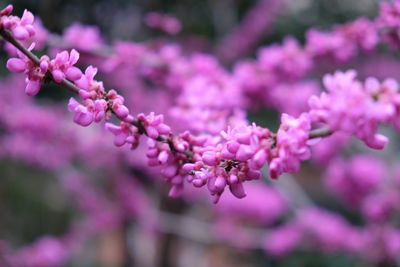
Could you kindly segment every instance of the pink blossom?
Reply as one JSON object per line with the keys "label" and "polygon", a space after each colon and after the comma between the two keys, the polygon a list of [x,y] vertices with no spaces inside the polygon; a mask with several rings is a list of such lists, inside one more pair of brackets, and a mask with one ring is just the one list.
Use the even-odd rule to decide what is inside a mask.
{"label": "pink blossom", "polygon": [[4,9],[0,12],[0,27],[10,30],[17,40],[25,40],[31,37],[36,33],[33,26],[34,18],[33,14],[27,10],[25,10],[21,18],[17,16],[9,16],[13,9],[13,5],[9,5]]}
{"label": "pink blossom", "polygon": [[396,97],[393,93],[397,87],[397,83],[393,81],[386,81],[381,84],[377,81],[373,79],[367,79],[364,84],[354,78],[357,76],[355,71],[348,71],[344,73],[338,71],[333,75],[325,75],[323,81],[328,93],[322,93],[320,97],[312,96],[309,101],[310,109],[310,117],[315,122],[322,122],[328,124],[332,130],[337,130],[354,135],[365,142],[369,147],[377,149],[382,149],[388,141],[386,137],[377,133],[378,126],[380,122],[387,122],[392,119],[395,112]]}
{"label": "pink blossom", "polygon": [[94,50],[99,48],[104,45],[104,41],[103,41],[98,27],[94,26],[83,25],[79,23],[75,23],[65,29],[63,33],[63,36],[66,42],[72,47],[74,47],[79,50],[86,51]]}
{"label": "pink blossom", "polygon": [[[283,195],[278,191],[261,181],[254,181],[253,183],[249,183],[246,187],[247,197],[240,199],[233,195],[229,194],[223,194],[218,204],[214,206],[217,216],[226,217],[232,219],[236,218],[241,219],[250,220],[254,223],[262,225],[271,224],[277,221],[284,215],[287,210],[287,202]],[[263,203],[263,205],[259,205],[259,203]]]}
{"label": "pink blossom", "polygon": [[287,255],[291,252],[298,246],[301,241],[303,234],[301,228],[296,225],[292,225],[288,224],[274,229],[266,236],[265,241],[265,249],[267,253],[272,255],[276,257],[283,257]]}
{"label": "pink blossom", "polygon": [[298,119],[282,113],[281,120],[281,125],[277,133],[276,140],[276,146],[272,151],[272,158],[269,163],[269,171],[271,178],[277,178],[282,172],[296,172],[299,170],[301,161],[309,159],[311,155],[309,146],[312,142],[309,142],[309,132],[311,128],[311,123],[310,118],[307,113],[302,113]]}
{"label": "pink blossom", "polygon": [[313,63],[311,59],[308,55],[300,45],[294,38],[286,38],[281,45],[273,45],[260,49],[258,57],[259,63],[260,68],[267,71],[273,71],[288,78],[292,77],[296,78],[298,77],[302,77],[305,73],[311,69]]}
{"label": "pink blossom", "polygon": [[378,187],[383,181],[385,177],[385,167],[382,161],[374,157],[365,155],[359,155],[346,160],[340,158],[333,161],[328,167],[325,177],[325,184],[332,193],[346,203],[355,206],[360,205],[363,200],[370,193],[377,189]]}
{"label": "pink blossom", "polygon": [[152,112],[147,116],[142,113],[138,114],[138,116],[137,116],[140,121],[144,123],[144,127],[148,136],[154,139],[156,139],[160,134],[163,135],[168,135],[171,131],[170,127],[164,123],[164,119],[163,115],[157,115],[156,116],[154,112]]}
{"label": "pink blossom", "polygon": [[306,44],[305,49],[313,56],[328,56],[339,62],[345,62],[352,58],[361,51],[371,51],[376,47],[379,41],[377,30],[374,23],[365,18],[360,18],[352,22],[342,25],[335,26],[332,32],[325,32],[314,29],[309,30],[306,35]]}
{"label": "pink blossom", "polygon": [[[42,56],[40,59],[40,66],[37,66],[28,58],[21,52],[18,51],[18,58],[10,58],[7,62],[7,67],[10,71],[20,73],[24,73],[27,75],[25,93],[30,96],[36,95],[39,91],[44,79],[48,69],[49,60],[47,56]],[[35,45],[31,45],[28,49],[29,51],[33,49]]]}
{"label": "pink blossom", "polygon": [[309,236],[310,243],[324,251],[331,252],[335,252],[340,250],[345,246],[348,241],[347,237],[353,232],[351,225],[349,225],[345,219],[334,213],[315,208],[303,209],[298,215],[297,222],[305,234]]}
{"label": "pink blossom", "polygon": [[138,144],[138,129],[134,126],[130,124],[125,122],[121,122],[119,126],[110,123],[106,123],[105,125],[106,129],[110,131],[115,136],[114,140],[114,144],[117,146],[121,146],[127,143],[131,145],[132,148],[135,148]]}
{"label": "pink blossom", "polygon": [[399,199],[397,193],[392,191],[387,191],[389,192],[376,193],[369,196],[365,198],[362,204],[362,212],[366,219],[373,222],[384,222],[390,219],[390,218],[394,212],[396,203],[398,203]]}
{"label": "pink blossom", "polygon": [[85,72],[80,78],[80,79],[74,81],[76,85],[80,88],[84,90],[90,91],[94,89],[93,87],[95,84],[94,77],[97,73],[97,68],[93,67],[94,66],[90,66],[86,68]]}
{"label": "pink blossom", "polygon": [[14,257],[13,262],[19,266],[45,267],[50,267],[59,266],[64,263],[67,259],[68,255],[65,244],[61,241],[53,237],[47,236],[41,238],[32,245],[24,248],[19,251]]}
{"label": "pink blossom", "polygon": [[382,30],[384,39],[394,48],[398,48],[400,44],[400,1],[396,0],[392,0],[394,1],[382,2],[380,4],[380,12],[379,16],[376,21],[377,26]]}
{"label": "pink blossom", "polygon": [[94,100],[88,99],[84,100],[83,104],[79,104],[74,98],[70,98],[68,106],[69,111],[74,113],[74,122],[83,126],[87,126],[94,122],[99,122],[103,119],[105,115],[105,111],[107,107],[107,104],[105,100],[98,100],[92,101]]}
{"label": "pink blossom", "polygon": [[66,50],[61,52],[56,55],[55,59],[51,60],[49,65],[50,71],[53,77],[56,82],[61,82],[63,78],[67,78],[73,81],[79,80],[81,78],[82,74],[81,70],[72,65],[76,64],[79,59],[79,53],[74,49],[72,49],[69,54]]}

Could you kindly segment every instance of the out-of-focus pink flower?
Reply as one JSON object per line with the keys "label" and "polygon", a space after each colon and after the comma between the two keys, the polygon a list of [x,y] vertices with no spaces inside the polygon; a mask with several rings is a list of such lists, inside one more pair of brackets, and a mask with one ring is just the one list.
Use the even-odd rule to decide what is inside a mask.
{"label": "out-of-focus pink flower", "polygon": [[382,161],[375,157],[364,155],[360,155],[353,157],[350,160],[338,158],[329,164],[325,178],[325,183],[329,190],[346,203],[355,206],[359,206],[365,197],[370,193],[377,189],[384,179],[386,174],[384,165]]}
{"label": "out-of-focus pink flower", "polygon": [[161,30],[165,32],[166,33],[174,35],[179,33],[180,32],[182,27],[180,21],[176,18],[175,17],[157,12],[150,12],[145,16],[144,20],[147,26],[153,28]]}
{"label": "out-of-focus pink flower", "polygon": [[269,71],[276,72],[281,75],[287,78],[296,78],[304,76],[305,73],[310,70],[313,64],[312,60],[309,56],[300,45],[294,38],[286,38],[281,45],[273,45],[260,49],[258,53],[258,63],[260,68],[268,72]]}
{"label": "out-of-focus pink flower", "polygon": [[242,219],[257,223],[261,225],[270,224],[278,220],[287,210],[287,204],[285,198],[279,192],[262,182],[253,181],[254,182],[246,186],[247,198],[239,199],[229,194],[224,194],[217,205],[215,205],[215,209],[218,216],[234,220],[235,218]]}
{"label": "out-of-focus pink flower", "polygon": [[373,50],[379,42],[377,30],[375,24],[371,21],[365,18],[360,18],[352,22],[342,25],[335,26],[331,32],[325,32],[314,29],[309,30],[306,35],[306,44],[305,48],[309,55],[314,57],[327,56],[339,62],[347,62],[361,51],[365,51],[367,52]]}
{"label": "out-of-focus pink flower", "polygon": [[372,222],[377,222],[381,223],[386,221],[390,218],[393,213],[395,209],[396,204],[399,200],[399,197],[396,192],[387,190],[387,192],[383,192],[372,194],[364,199],[361,209],[362,209],[362,212],[366,219]]}
{"label": "out-of-focus pink flower", "polygon": [[93,26],[83,25],[79,23],[75,23],[70,26],[64,30],[63,35],[64,39],[70,46],[83,51],[88,51],[97,49],[103,46],[104,42],[101,36],[100,31],[97,26]]}
{"label": "out-of-focus pink flower", "polygon": [[41,238],[32,245],[23,248],[12,258],[12,262],[13,262],[18,266],[46,267],[52,267],[59,266],[65,263],[67,259],[69,253],[66,248],[65,244],[60,240],[50,236],[46,236]]}
{"label": "out-of-focus pink flower", "polygon": [[347,222],[345,219],[334,213],[315,208],[310,208],[301,211],[297,217],[297,223],[305,235],[309,237],[310,243],[327,252],[333,252],[340,251],[348,241],[347,238],[353,231],[352,227]]}
{"label": "out-of-focus pink flower", "polygon": [[300,243],[303,236],[302,230],[297,225],[286,224],[288,225],[281,226],[277,228],[272,229],[267,235],[264,242],[265,251],[269,254],[278,257],[283,257],[287,255],[297,248]]}
{"label": "out-of-focus pink flower", "polygon": [[392,0],[394,1],[382,2],[380,4],[380,12],[379,16],[376,20],[377,27],[382,31],[384,39],[393,47],[397,49],[400,45],[400,1],[396,0]]}
{"label": "out-of-focus pink flower", "polygon": [[138,144],[138,129],[134,126],[130,124],[125,122],[121,122],[119,126],[110,123],[106,123],[105,125],[106,129],[110,131],[115,136],[114,139],[114,144],[117,146],[121,146],[127,143],[131,145],[132,148],[135,148]]}

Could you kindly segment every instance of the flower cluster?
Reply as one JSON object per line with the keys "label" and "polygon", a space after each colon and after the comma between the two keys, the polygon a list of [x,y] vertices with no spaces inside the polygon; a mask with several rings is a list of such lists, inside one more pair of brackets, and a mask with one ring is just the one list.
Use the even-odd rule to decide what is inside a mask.
{"label": "flower cluster", "polygon": [[314,29],[309,30],[306,35],[307,41],[305,49],[315,57],[326,56],[330,57],[339,62],[346,62],[360,51],[365,51],[367,52],[373,50],[377,45],[379,41],[377,30],[375,24],[371,21],[365,18],[359,18],[353,22],[343,25],[336,26],[332,32],[324,32]]}
{"label": "flower cluster", "polygon": [[97,72],[97,68],[90,66],[85,70],[85,74],[80,76],[79,79],[75,80],[75,84],[79,86],[78,94],[83,100],[82,104],[81,104],[73,98],[70,99],[68,106],[68,110],[74,113],[74,121],[83,126],[87,126],[94,122],[101,122],[104,118],[109,119],[113,113],[121,120],[127,122],[132,122],[133,118],[129,114],[129,109],[124,104],[125,99],[114,90],[109,90],[107,93],[102,83],[93,79]]}
{"label": "flower cluster", "polygon": [[315,144],[315,141],[309,139],[309,133],[311,129],[311,122],[308,114],[304,113],[298,118],[294,118],[286,114],[282,114],[281,125],[277,133],[275,147],[272,151],[272,159],[269,163],[269,170],[271,178],[276,178],[284,172],[294,173],[299,170],[301,161],[309,159],[311,156],[309,145]]}
{"label": "flower cluster", "polygon": [[101,48],[103,44],[103,41],[100,35],[100,32],[98,28],[94,26],[87,26],[77,23],[75,23],[70,26],[64,30],[63,35],[65,41],[69,45],[75,48],[80,51],[92,51]]}
{"label": "flower cluster", "polygon": [[370,156],[360,155],[361,156],[354,157],[349,160],[346,160],[339,158],[333,161],[328,167],[325,177],[325,184],[332,193],[347,204],[350,205],[360,205],[361,201],[370,193],[378,188],[385,176],[385,167],[382,162],[375,158]]}
{"label": "flower cluster", "polygon": [[[55,82],[61,83],[63,79],[67,78],[73,81],[76,81],[80,79],[82,75],[81,70],[74,66],[79,58],[79,53],[73,49],[69,54],[66,50],[57,54],[54,59],[50,60],[48,56],[42,56],[39,61],[38,65],[31,61],[26,55],[19,51],[18,52],[18,58],[10,58],[7,62],[7,67],[11,72],[24,73],[27,75],[26,83],[27,83],[25,91],[29,96],[35,96],[39,91],[41,86],[45,80],[47,74],[51,75]],[[34,44],[27,49],[30,51],[34,48]]]}
{"label": "flower cluster", "polygon": [[[260,40],[271,28],[274,22],[274,18],[279,14],[285,2],[281,0],[260,0],[247,12],[245,17],[244,17],[239,25],[234,28],[224,36],[217,46],[217,53],[219,58],[224,62],[230,62],[244,55],[257,44]],[[246,38],[242,37],[246,34]]]}
{"label": "flower cluster", "polygon": [[207,146],[195,151],[202,157],[197,159],[194,163],[188,163],[182,168],[194,176],[192,182],[196,186],[200,186],[206,185],[216,203],[226,187],[228,187],[236,197],[241,198],[245,196],[244,189],[242,183],[248,180],[258,180],[261,176],[260,170],[268,161],[270,177],[276,178],[283,172],[297,172],[300,166],[300,161],[309,159],[310,155],[309,145],[313,144],[309,142],[309,132],[311,128],[310,120],[307,114],[302,114],[298,119],[283,113],[281,127],[276,135],[267,129],[254,125],[239,125],[232,128],[229,127],[227,131],[220,133],[223,139],[212,146]]}
{"label": "flower cluster", "polygon": [[[206,185],[216,202],[227,186],[236,197],[241,198],[245,196],[243,181],[259,179],[261,175],[260,169],[268,162],[270,176],[275,179],[284,172],[295,172],[299,170],[300,162],[310,158],[310,146],[316,142],[309,139],[313,124],[326,124],[334,131],[340,131],[355,135],[373,148],[382,148],[387,141],[385,137],[375,133],[380,122],[396,122],[397,104],[397,83],[389,79],[381,84],[373,78],[367,79],[365,85],[355,80],[355,72],[340,73],[324,76],[324,84],[328,91],[319,97],[314,96],[310,98],[310,112],[294,117],[287,114],[282,115],[280,128],[276,134],[265,128],[247,124],[237,110],[244,105],[240,101],[242,92],[239,88],[242,82],[226,72],[210,57],[199,55],[193,57],[190,63],[194,66],[191,71],[197,75],[177,72],[186,76],[182,88],[181,106],[173,111],[176,116],[189,108],[189,118],[196,117],[195,122],[198,126],[203,121],[215,120],[213,126],[194,128],[194,133],[206,133],[214,135],[227,128],[220,136],[202,138],[189,133],[173,136],[170,126],[164,123],[163,115],[145,114],[141,113],[136,118],[131,115],[125,104],[125,99],[114,90],[106,91],[102,82],[94,79],[97,69],[89,65],[84,74],[74,66],[79,58],[79,53],[74,49],[70,52],[60,51],[53,60],[44,55],[35,65],[25,54],[19,53],[19,58],[11,58],[7,65],[13,71],[26,73],[28,77],[27,93],[34,96],[47,76],[59,84],[67,78],[77,86],[73,88],[82,99],[82,104],[71,97],[67,109],[74,114],[74,121],[83,126],[110,119],[113,114],[120,120],[119,126],[107,122],[106,128],[114,134],[114,145],[121,146],[128,143],[133,149],[139,145],[139,137],[142,133],[148,137],[148,150],[149,166],[162,166],[161,171],[173,187],[170,195],[179,196],[185,180],[198,187]],[[294,82],[306,74],[313,66],[313,57],[320,54],[309,54],[311,50],[302,47],[293,39],[286,39],[282,46],[276,45],[260,50],[259,58],[255,67],[262,73],[270,73],[271,81],[281,77],[291,75],[294,87],[304,84]],[[341,34],[364,49],[372,49],[375,44],[372,31],[369,26],[369,21],[359,20],[351,24],[335,28],[334,34]],[[177,56],[176,49],[163,50],[165,59]],[[246,64],[236,70],[243,75],[250,65]],[[202,94],[203,101],[196,100]],[[311,84],[301,91],[310,89]],[[238,97],[232,97],[232,93],[236,93]],[[245,74],[242,79],[249,80]],[[205,96],[203,89],[208,88]],[[203,116],[197,118],[194,113]],[[297,68],[292,68],[294,61]],[[188,62],[180,62],[184,66]]]}
{"label": "flower cluster", "polygon": [[[390,36],[395,44],[397,38],[399,1],[381,4],[381,16],[375,21],[361,18],[324,32],[313,29],[308,32],[303,46],[293,38],[285,38],[282,44],[273,44],[260,49],[255,60],[238,61],[229,72],[211,55],[196,53],[189,56],[176,44],[168,44],[163,40],[147,43],[118,42],[112,46],[106,46],[97,28],[74,24],[65,32],[54,48],[54,35],[47,41],[52,51],[60,52],[52,57],[44,56],[36,60],[33,54],[33,33],[38,32],[30,12],[25,11],[21,19],[10,15],[12,6],[0,11],[0,33],[7,40],[20,40],[23,47],[30,47],[13,53],[6,65],[10,71],[26,74],[26,94],[31,96],[37,94],[42,84],[51,80],[77,93],[80,100],[72,97],[67,105],[75,123],[85,126],[104,121],[106,132],[113,134],[115,146],[131,149],[112,149],[101,130],[82,134],[63,125],[69,118],[54,106],[38,108],[29,100],[0,91],[0,112],[0,155],[63,174],[79,161],[79,171],[112,177],[112,182],[106,181],[108,195],[113,188],[112,201],[79,175],[68,176],[62,180],[64,187],[73,197],[74,203],[87,217],[89,234],[122,227],[129,214],[148,228],[166,229],[154,222],[158,220],[146,191],[142,191],[132,176],[161,178],[171,186],[169,196],[191,200],[212,194],[214,204],[213,215],[215,239],[228,241],[242,248],[251,248],[255,239],[238,226],[244,224],[260,227],[280,225],[267,233],[265,251],[276,256],[284,256],[301,246],[333,253],[342,251],[359,255],[372,263],[393,262],[400,251],[400,231],[393,226],[400,194],[400,178],[386,179],[388,172],[380,161],[370,156],[359,156],[347,159],[336,158],[342,148],[347,147],[349,136],[355,136],[371,148],[382,149],[389,140],[377,131],[382,123],[391,124],[400,129],[400,97],[398,84],[393,78],[382,81],[369,77],[363,82],[357,80],[355,71],[339,72],[323,77],[325,92],[317,96],[320,87],[314,74],[320,75],[319,60],[330,59],[339,64],[350,60],[362,52],[371,52],[379,42],[378,33]],[[327,166],[324,179],[327,190],[352,209],[357,208],[365,226],[353,226],[342,217],[321,209],[307,206],[298,208],[296,191],[284,193],[279,181],[268,180],[269,185],[259,180],[266,164],[271,178],[299,171],[300,163],[311,158],[311,148],[320,141],[313,151],[314,161],[321,167]],[[43,238],[15,254],[16,265],[48,266],[61,265],[70,257],[73,247],[78,247],[83,241],[64,235],[60,238]],[[283,112],[277,132],[246,121],[246,109],[256,109],[258,104]],[[146,19],[149,26],[163,30],[172,34],[178,31],[176,22],[169,24],[167,15],[150,14]],[[98,65],[100,72],[104,71],[105,81],[112,88],[122,88],[125,98],[115,90],[106,90],[102,81],[95,80],[98,69],[90,65],[83,73],[76,66],[80,55],[73,47],[85,52],[85,63]],[[128,106],[145,112],[133,117]],[[104,65],[98,57],[102,49],[116,52],[101,54]],[[251,42],[238,43],[239,51]],[[258,28],[249,35],[256,40]],[[260,17],[263,27],[267,24],[266,18]],[[16,87],[17,83],[10,85],[3,83],[2,87]],[[255,10],[255,20],[262,12]],[[16,105],[22,107],[9,114]],[[270,1],[260,0],[261,6]],[[320,139],[334,133],[325,140]]]}
{"label": "flower cluster", "polygon": [[388,141],[387,137],[377,133],[379,123],[388,123],[393,122],[397,123],[398,118],[397,111],[399,103],[398,85],[395,80],[388,79],[381,83],[377,80],[373,78],[369,78],[363,83],[355,79],[356,75],[355,71],[350,70],[346,72],[337,72],[332,75],[326,75],[323,80],[324,85],[328,92],[322,93],[320,97],[312,96],[309,101],[310,107],[310,115],[313,122],[324,123],[330,126],[333,131],[341,131],[355,136],[365,142],[366,145],[375,149],[382,149]]}

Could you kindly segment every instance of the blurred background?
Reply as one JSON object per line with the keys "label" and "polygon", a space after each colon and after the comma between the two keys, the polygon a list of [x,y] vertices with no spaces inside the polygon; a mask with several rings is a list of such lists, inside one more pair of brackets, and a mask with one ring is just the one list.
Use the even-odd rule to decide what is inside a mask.
{"label": "blurred background", "polygon": [[[285,176],[278,182],[265,180],[246,186],[248,197],[240,201],[225,194],[218,205],[213,205],[207,194],[190,188],[182,199],[168,199],[168,187],[156,173],[147,168],[141,153],[128,154],[129,150],[120,152],[112,146],[111,136],[99,127],[82,128],[73,124],[66,110],[66,102],[71,95],[48,83],[35,101],[23,97],[23,80],[11,76],[5,67],[7,52],[1,52],[0,72],[2,76],[0,110],[0,173],[0,266],[9,266],[8,257],[30,259],[32,266],[166,266],[283,266],[378,266],[346,252],[338,251],[322,251],[308,246],[293,250],[282,257],[269,253],[266,242],[269,233],[297,214],[296,209],[311,205],[319,206],[339,214],[353,225],[363,225],[362,216],[326,192],[322,178],[326,170],[322,163],[305,163],[297,177]],[[292,36],[304,44],[306,31],[311,27],[328,30],[334,25],[347,22],[362,16],[373,18],[378,15],[378,0],[349,1],[345,0],[206,0],[202,1],[146,0],[129,1],[77,0],[20,0],[16,1],[0,1],[0,7],[12,3],[16,14],[21,14],[26,8],[42,19],[43,27],[53,34],[43,51],[65,47],[61,42],[67,28],[76,23],[98,27],[102,44],[100,49],[85,50],[85,42],[81,48],[82,66],[103,64],[117,40],[157,46],[157,42],[176,43],[183,47],[185,55],[201,52],[216,55],[222,67],[230,71],[238,60],[255,58],[259,47],[282,42],[285,36]],[[162,109],[164,94],[174,97],[174,93],[162,92],[156,98],[157,85],[146,85],[146,90],[125,92],[132,95],[135,113],[155,109]],[[159,27],[150,27],[145,16],[154,11],[175,17],[181,23],[181,30],[168,35]],[[275,108],[250,109],[247,115],[250,121],[276,129],[279,115]],[[398,146],[398,141],[393,141],[391,148],[381,153],[374,153],[357,143],[351,145],[343,154],[348,155],[357,152],[380,156],[383,162],[390,164],[396,157],[391,154]],[[116,81],[117,73],[100,66],[99,75],[105,81],[106,87],[122,87],[131,80],[123,77]],[[235,40],[230,37],[247,18],[250,22],[245,26],[251,30],[252,38],[242,46],[231,45]],[[358,66],[365,59],[361,56],[354,61],[334,66],[345,69],[349,66]],[[7,103],[14,103],[16,113],[5,115]],[[322,73],[316,71],[312,76],[319,80]],[[392,261],[379,266],[397,266]],[[389,69],[383,76],[388,76],[394,69]],[[395,136],[391,131],[383,129],[388,135]],[[371,70],[367,68],[362,75],[368,75]],[[293,239],[289,230],[287,240]]]}

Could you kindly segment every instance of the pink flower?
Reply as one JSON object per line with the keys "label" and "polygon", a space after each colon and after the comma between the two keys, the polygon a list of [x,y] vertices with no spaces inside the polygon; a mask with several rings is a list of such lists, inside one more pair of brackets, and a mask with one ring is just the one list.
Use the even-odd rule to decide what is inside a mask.
{"label": "pink flower", "polygon": [[300,243],[303,236],[302,229],[296,225],[287,224],[274,229],[266,236],[265,240],[265,244],[264,246],[267,253],[272,255],[276,257],[283,257],[287,255],[293,251]]}
{"label": "pink flower", "polygon": [[128,117],[129,113],[129,109],[124,105],[124,99],[120,94],[119,96],[115,90],[110,90],[106,95],[107,98],[111,106],[111,108],[118,118],[122,119],[123,120]]}
{"label": "pink flower", "polygon": [[51,73],[53,77],[56,82],[61,82],[65,77],[73,81],[79,80],[81,78],[82,74],[81,70],[73,66],[79,59],[79,53],[73,48],[69,54],[66,50],[61,52],[56,55],[55,59],[51,60],[49,67]]}
{"label": "pink flower", "polygon": [[19,40],[26,40],[35,34],[34,26],[33,28],[34,17],[32,13],[26,10],[24,12],[21,18],[14,16],[9,16],[13,8],[11,4],[4,9],[0,13],[0,27],[10,30],[15,38]]}
{"label": "pink flower", "polygon": [[63,33],[64,38],[68,44],[75,48],[79,50],[86,51],[94,50],[99,48],[104,45],[104,41],[102,40],[101,35],[99,29],[95,26],[90,26],[84,25],[77,23],[75,23],[65,29]]}
{"label": "pink flower", "polygon": [[335,252],[347,246],[348,241],[348,236],[351,235],[354,230],[347,222],[344,218],[332,212],[330,212],[316,208],[308,208],[302,210],[297,217],[297,224],[305,235],[310,237],[307,239],[316,247],[328,252]]}
{"label": "pink flower", "polygon": [[131,148],[135,148],[138,144],[139,137],[138,133],[138,129],[134,126],[130,124],[125,122],[121,122],[119,126],[115,125],[111,123],[106,123],[105,125],[106,129],[110,131],[114,136],[114,144],[119,147],[127,143],[131,145]]}
{"label": "pink flower", "polygon": [[138,119],[142,122],[143,122],[147,135],[151,138],[155,139],[160,135],[167,135],[172,132],[171,131],[170,127],[164,123],[163,124],[164,119],[163,115],[157,115],[156,116],[154,112],[152,112],[147,116],[142,113],[138,114]]}
{"label": "pink flower", "polygon": [[309,30],[306,35],[306,49],[313,57],[322,56],[328,56],[339,62],[345,62],[357,55],[361,51],[370,51],[374,49],[379,42],[378,33],[375,24],[371,21],[365,18],[360,18],[352,22],[342,25],[338,25],[334,27],[333,31],[329,32],[325,32],[314,29]]}
{"label": "pink flower", "polygon": [[281,119],[281,125],[277,133],[276,140],[276,147],[271,151],[272,155],[272,158],[269,162],[269,171],[271,178],[277,178],[281,173],[286,172],[294,173],[298,171],[300,167],[300,162],[309,159],[311,156],[310,149],[309,132],[311,129],[311,123],[309,115],[307,113],[303,113],[299,118],[292,117],[286,114],[282,114]]}
{"label": "pink flower", "polygon": [[400,1],[396,0],[386,2],[380,2],[380,12],[379,16],[376,21],[378,28],[381,29],[384,38],[392,47],[397,49],[400,45]]}
{"label": "pink flower", "polygon": [[83,104],[79,104],[74,98],[70,98],[68,106],[69,111],[74,113],[74,122],[82,126],[87,126],[94,122],[99,122],[103,119],[105,115],[105,111],[107,107],[107,104],[105,100],[94,100],[94,101],[90,99],[84,100]]}
{"label": "pink flower", "polygon": [[74,81],[76,85],[80,88],[84,90],[91,91],[92,88],[93,90],[92,86],[95,83],[94,78],[97,73],[97,68],[93,67],[94,66],[90,66],[86,68],[85,72],[81,77],[80,79]]}
{"label": "pink flower", "polygon": [[383,192],[372,194],[365,198],[363,201],[361,209],[363,214],[366,219],[372,222],[380,222],[380,223],[388,221],[392,215],[395,210],[396,204],[398,203],[399,199],[397,192],[393,191],[386,191],[388,192]]}
{"label": "pink flower", "polygon": [[365,142],[365,144],[374,149],[382,149],[388,141],[386,137],[377,133],[379,123],[386,122],[394,119],[395,111],[395,106],[398,102],[398,97],[395,93],[397,89],[397,83],[392,80],[388,80],[381,84],[376,80],[371,78],[366,80],[365,84],[355,79],[356,75],[355,71],[350,70],[344,73],[338,71],[333,75],[325,75],[323,81],[328,93],[322,93],[320,97],[312,96],[309,101],[310,109],[310,117],[315,122],[320,122],[328,124],[333,131],[341,131],[355,136]]}
{"label": "pink flower", "polygon": [[[278,191],[268,186],[262,181],[255,181],[246,185],[247,197],[240,199],[233,195],[229,194],[223,194],[218,204],[214,207],[217,214],[216,216],[227,217],[233,220],[236,219],[241,219],[250,220],[256,223],[264,226],[269,225],[279,220],[284,215],[287,210],[287,204],[282,194]],[[259,203],[263,203],[263,205],[259,205]]]}
{"label": "pink flower", "polygon": [[[25,93],[30,96],[34,96],[38,93],[43,82],[43,80],[47,72],[49,60],[47,56],[43,56],[40,60],[40,66],[37,66],[21,52],[17,51],[18,58],[10,58],[7,62],[7,67],[10,71],[20,73],[24,73],[27,75]],[[27,49],[30,51],[35,47],[32,45]]]}
{"label": "pink flower", "polygon": [[378,187],[383,181],[385,177],[385,166],[379,159],[371,156],[363,155],[359,155],[346,160],[339,158],[329,164],[324,180],[325,184],[332,193],[347,204],[358,207],[366,196],[378,188]]}
{"label": "pink flower", "polygon": [[312,66],[313,62],[309,56],[295,39],[289,37],[284,40],[282,45],[272,45],[265,48],[260,49],[258,58],[259,62],[259,66],[262,70],[271,71],[275,72],[288,78],[298,78],[303,76]]}
{"label": "pink flower", "polygon": [[37,241],[33,244],[29,246],[23,248],[14,256],[15,260],[14,262],[19,266],[45,267],[59,266],[63,264],[67,261],[69,252],[66,245],[60,240],[53,237],[48,236],[44,236]]}

